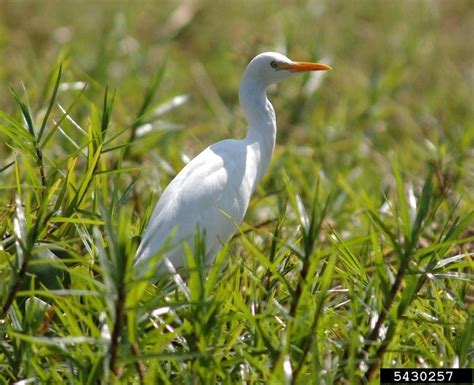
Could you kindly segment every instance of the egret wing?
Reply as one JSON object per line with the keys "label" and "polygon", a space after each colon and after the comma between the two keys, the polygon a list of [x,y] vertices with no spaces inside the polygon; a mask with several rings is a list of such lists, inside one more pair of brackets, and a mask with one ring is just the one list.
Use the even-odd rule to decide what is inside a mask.
{"label": "egret wing", "polygon": [[216,144],[208,148],[186,165],[167,187],[158,202],[154,210],[137,254],[136,264],[141,264],[146,262],[162,249],[168,240],[171,247],[164,253],[176,267],[183,266],[183,243],[187,241],[193,250],[193,240],[196,229],[205,231],[206,241],[206,251],[218,252],[222,243],[226,242],[235,231],[235,222],[240,223],[244,216],[248,203],[242,197],[242,192],[244,175],[238,175],[245,169],[246,155],[246,147],[235,140],[228,140]]}

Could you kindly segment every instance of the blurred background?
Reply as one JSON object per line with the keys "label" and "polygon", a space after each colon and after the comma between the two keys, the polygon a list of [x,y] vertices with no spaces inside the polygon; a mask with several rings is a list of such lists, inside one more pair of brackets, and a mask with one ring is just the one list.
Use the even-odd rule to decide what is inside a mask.
{"label": "blurred background", "polygon": [[[454,178],[474,170],[463,161],[472,156],[474,60],[474,3],[468,0],[440,1],[204,1],[54,1],[2,0],[0,19],[0,49],[2,53],[0,68],[0,109],[10,114],[17,114],[9,86],[27,96],[32,109],[40,112],[47,105],[45,85],[57,64],[63,62],[63,84],[59,98],[64,104],[87,83],[86,97],[100,105],[105,85],[116,91],[113,130],[125,129],[135,118],[145,91],[160,66],[165,65],[164,76],[157,93],[157,105],[164,103],[167,108],[150,128],[152,132],[141,145],[132,148],[144,166],[156,164],[158,153],[175,169],[210,143],[226,137],[245,135],[245,123],[238,109],[238,83],[247,63],[254,55],[267,50],[279,51],[296,60],[316,60],[331,64],[335,70],[321,78],[301,77],[280,85],[278,92],[270,92],[278,120],[277,157],[272,167],[306,168],[299,160],[311,160],[311,169],[329,176],[349,173],[349,181],[366,189],[380,189],[378,177],[390,171],[392,154],[398,154],[406,171],[415,177],[426,169],[427,161],[439,164],[441,178]],[[89,105],[81,102],[74,112],[78,121],[89,113]],[[467,178],[461,189],[472,188],[472,178]],[[3,159],[10,149],[0,144]]]}

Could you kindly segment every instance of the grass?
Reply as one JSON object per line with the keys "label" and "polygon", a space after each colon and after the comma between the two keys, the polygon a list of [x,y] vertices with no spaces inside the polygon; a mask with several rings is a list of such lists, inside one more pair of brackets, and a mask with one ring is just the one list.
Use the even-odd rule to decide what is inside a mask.
{"label": "grass", "polygon": [[[474,359],[473,339],[474,165],[472,161],[474,129],[472,66],[474,58],[466,37],[472,35],[474,9],[470,1],[456,1],[276,3],[272,1],[249,2],[143,3],[8,2],[2,15],[0,45],[7,59],[0,64],[0,280],[0,383],[161,383],[377,384],[379,367],[471,367]],[[244,135],[246,125],[238,110],[236,91],[240,75],[251,56],[268,49],[286,51],[292,59],[329,61],[335,70],[323,78],[302,77],[288,81],[269,94],[277,113],[279,128],[276,151],[270,169],[253,197],[245,222],[206,275],[196,269],[184,280],[152,283],[135,279],[131,265],[140,236],[160,192],[185,163],[207,145],[222,138]],[[188,256],[191,265],[199,262],[199,252]]]}

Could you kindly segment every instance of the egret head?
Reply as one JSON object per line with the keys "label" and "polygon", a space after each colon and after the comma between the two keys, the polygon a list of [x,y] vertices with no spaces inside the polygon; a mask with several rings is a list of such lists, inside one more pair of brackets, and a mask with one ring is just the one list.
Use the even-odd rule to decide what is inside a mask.
{"label": "egret head", "polygon": [[273,52],[266,52],[256,56],[248,65],[244,76],[255,82],[261,83],[265,88],[272,84],[273,84],[290,77],[293,75],[301,72],[312,71],[331,70],[332,68],[327,65],[317,63],[303,62],[296,62],[281,54]]}

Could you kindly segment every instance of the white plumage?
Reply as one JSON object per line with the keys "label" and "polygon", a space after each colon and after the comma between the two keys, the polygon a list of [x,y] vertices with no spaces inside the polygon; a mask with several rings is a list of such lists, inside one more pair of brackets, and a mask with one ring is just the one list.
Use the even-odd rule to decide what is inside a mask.
{"label": "white plumage", "polygon": [[[175,268],[185,267],[184,245],[186,241],[194,251],[194,236],[197,228],[205,233],[205,247],[206,264],[210,264],[223,245],[236,232],[236,225],[242,222],[249,204],[250,199],[267,168],[274,150],[276,131],[275,111],[266,96],[266,87],[289,77],[298,72],[331,69],[324,64],[301,62],[294,62],[285,56],[277,53],[267,52],[255,57],[249,64],[242,78],[239,94],[240,103],[248,123],[248,132],[244,139],[238,140],[230,139],[213,144],[198,155],[183,168],[167,187],[160,198],[153,212],[136,255],[135,265],[139,273],[143,274],[149,267],[152,257],[162,251]],[[163,271],[165,265],[161,263],[158,270]],[[162,250],[166,243],[166,250]]]}

